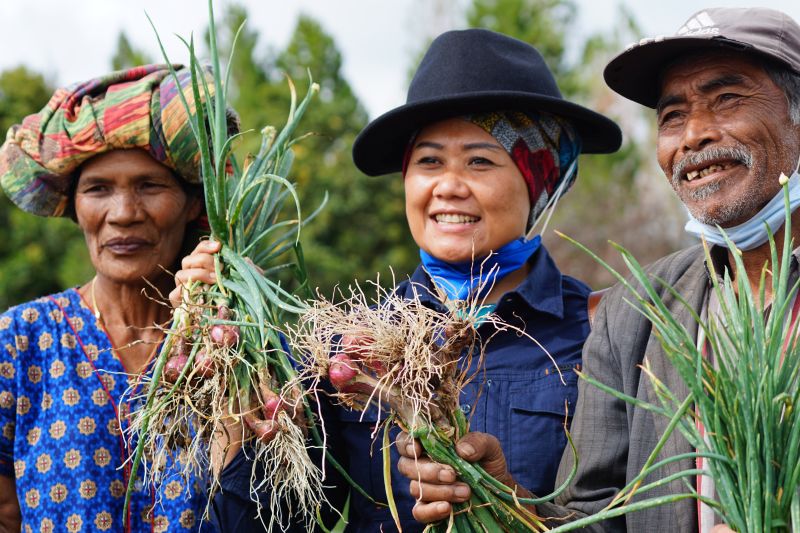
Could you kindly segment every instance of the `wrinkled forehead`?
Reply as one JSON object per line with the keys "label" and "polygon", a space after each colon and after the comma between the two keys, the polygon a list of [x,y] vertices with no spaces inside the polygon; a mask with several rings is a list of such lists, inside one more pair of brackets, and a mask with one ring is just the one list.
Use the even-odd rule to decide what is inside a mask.
{"label": "wrinkled forehead", "polygon": [[712,50],[685,54],[668,63],[662,70],[659,77],[659,99],[656,109],[663,107],[663,100],[670,97],[672,93],[689,84],[708,82],[708,88],[729,84],[750,81],[758,83],[769,78],[763,66],[763,60],[751,54],[717,50]]}

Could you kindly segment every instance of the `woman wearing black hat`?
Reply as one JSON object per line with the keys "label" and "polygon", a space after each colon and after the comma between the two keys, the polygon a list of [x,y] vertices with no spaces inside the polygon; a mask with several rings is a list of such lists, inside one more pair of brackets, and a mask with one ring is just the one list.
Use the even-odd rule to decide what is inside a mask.
{"label": "woman wearing black hat", "polygon": [[[412,298],[421,286],[431,289],[418,297],[427,305],[443,311],[450,302],[477,296],[485,303],[483,312],[494,312],[502,321],[520,328],[537,341],[510,331],[498,331],[487,321],[477,331],[487,341],[480,382],[467,388],[459,399],[473,430],[495,435],[504,450],[509,474],[517,483],[544,495],[552,490],[558,463],[566,442],[563,424],[566,406],[574,406],[578,389],[573,369],[580,365],[582,345],[589,331],[586,284],[561,274],[533,229],[575,179],[579,152],[604,153],[616,151],[621,141],[620,129],[609,119],[563,99],[541,55],[530,45],[494,32],[474,29],[448,32],[438,37],[425,55],[409,88],[407,103],[374,120],[359,135],[352,150],[355,164],[369,176],[401,171],[405,182],[406,212],[411,233],[420,248],[421,264],[409,281],[401,283],[396,292]],[[332,451],[343,461],[353,479],[377,501],[385,501],[380,445],[372,438],[379,411],[355,412],[334,406],[332,418],[325,419]],[[395,530],[389,511],[351,490],[347,531],[371,532]],[[421,531],[423,527],[411,517],[416,499],[395,467],[391,478],[404,531]],[[209,258],[197,255],[184,261],[183,277],[202,280]],[[335,483],[345,495],[348,485]]]}

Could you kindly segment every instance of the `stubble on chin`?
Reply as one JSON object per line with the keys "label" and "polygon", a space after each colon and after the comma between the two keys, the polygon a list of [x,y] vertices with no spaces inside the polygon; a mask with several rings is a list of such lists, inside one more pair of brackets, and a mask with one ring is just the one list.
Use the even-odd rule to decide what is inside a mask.
{"label": "stubble on chin", "polygon": [[739,220],[748,213],[756,211],[760,208],[760,195],[751,195],[741,196],[723,204],[712,207],[707,204],[713,202],[713,198],[722,188],[721,183],[715,183],[690,191],[683,191],[677,190],[678,195],[693,217],[702,223],[712,226],[730,227],[730,221]]}

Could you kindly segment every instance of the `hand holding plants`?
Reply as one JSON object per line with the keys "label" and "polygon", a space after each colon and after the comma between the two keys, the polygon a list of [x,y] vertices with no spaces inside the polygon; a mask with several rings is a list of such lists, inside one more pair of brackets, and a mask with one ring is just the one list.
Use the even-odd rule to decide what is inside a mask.
{"label": "hand holding plants", "polygon": [[[469,501],[471,494],[470,486],[465,483],[458,481],[456,473],[452,467],[431,461],[424,453],[421,444],[403,431],[395,442],[401,457],[398,463],[398,470],[410,480],[410,492],[418,500],[413,510],[415,519],[424,523],[436,522],[447,518],[451,511],[451,503],[463,503]],[[485,472],[509,487],[516,487],[516,484],[508,471],[505,456],[497,439],[488,433],[470,432],[456,443],[455,450],[461,458],[473,463],[478,463]],[[529,493],[525,489],[517,488],[517,496],[528,497]]]}

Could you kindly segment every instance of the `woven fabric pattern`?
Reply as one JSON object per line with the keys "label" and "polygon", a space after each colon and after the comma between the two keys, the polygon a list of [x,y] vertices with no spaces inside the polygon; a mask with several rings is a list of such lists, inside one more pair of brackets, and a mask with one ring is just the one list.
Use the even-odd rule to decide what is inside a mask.
{"label": "woven fabric pattern", "polygon": [[[194,104],[190,72],[176,64],[178,84],[166,65],[145,65],[113,73],[57,90],[43,109],[11,127],[0,151],[0,185],[12,201],[23,210],[41,216],[69,216],[69,200],[77,170],[82,163],[94,156],[116,149],[144,149],[156,160],[173,169],[178,176],[190,183],[201,183],[200,155],[192,130],[191,117],[184,105],[180,93],[193,110]],[[210,95],[214,93],[213,78],[206,72],[206,80]]]}

